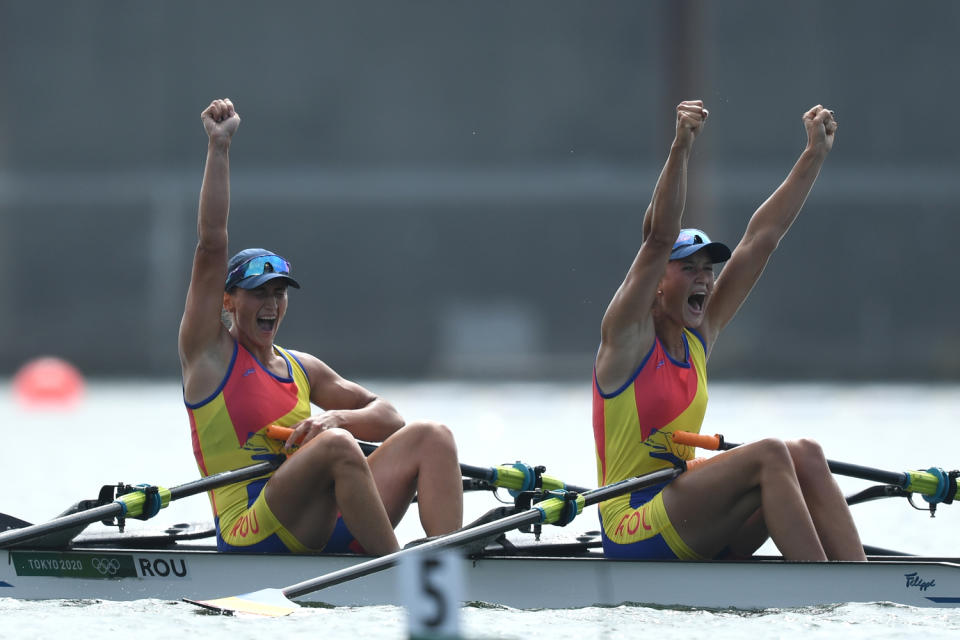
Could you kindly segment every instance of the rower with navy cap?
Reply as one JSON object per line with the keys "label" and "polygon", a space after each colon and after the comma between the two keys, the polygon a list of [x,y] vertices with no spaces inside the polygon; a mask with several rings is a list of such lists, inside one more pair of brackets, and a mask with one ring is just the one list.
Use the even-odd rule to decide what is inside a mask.
{"label": "rower with navy cap", "polygon": [[[700,100],[682,102],[676,109],[675,138],[645,214],[640,249],[604,314],[594,372],[593,423],[599,484],[606,484],[672,466],[682,466],[693,457],[693,448],[673,442],[673,431],[699,432],[707,407],[706,363],[718,337],[753,289],[769,258],[798,215],[833,144],[838,126],[832,112],[818,104],[802,115],[808,143],[786,179],[754,213],[733,252],[698,229],[680,227],[686,199],[687,164],[695,139],[701,134],[709,114]],[[610,557],[703,559],[752,555],[769,536],[788,560],[865,560],[864,552],[853,519],[819,445],[811,440],[784,441],[768,438],[713,457],[671,481],[600,504],[603,551]],[[718,277],[714,271],[717,263],[726,263]]]}
{"label": "rower with navy cap", "polygon": [[[205,476],[292,454],[276,471],[263,477],[214,490],[210,492],[219,550],[249,552],[359,552],[382,555],[399,549],[394,529],[416,495],[421,523],[427,536],[441,535],[459,529],[462,523],[462,483],[454,436],[445,425],[427,420],[406,424],[395,407],[362,386],[344,378],[313,354],[281,348],[274,341],[288,308],[288,287],[301,288],[287,259],[265,248],[243,249],[228,260],[227,227],[229,208],[229,149],[240,119],[230,99],[214,100],[200,115],[209,139],[198,214],[198,239],[179,337],[184,399],[189,416],[194,453],[201,475]],[[285,443],[268,437],[267,428],[273,425],[294,429]],[[357,439],[383,443],[366,459]]]}

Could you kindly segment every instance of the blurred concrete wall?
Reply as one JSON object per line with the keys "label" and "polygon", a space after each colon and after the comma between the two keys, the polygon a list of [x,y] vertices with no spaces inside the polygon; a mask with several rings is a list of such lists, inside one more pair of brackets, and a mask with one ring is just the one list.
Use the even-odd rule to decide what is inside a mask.
{"label": "blurred concrete wall", "polygon": [[198,114],[213,97],[231,96],[244,120],[233,144],[232,246],[268,246],[288,256],[304,289],[293,292],[280,343],[313,352],[348,376],[492,376],[589,378],[603,311],[639,246],[641,217],[672,137],[674,105],[683,98],[704,98],[712,116],[692,161],[687,222],[735,244],[751,213],[782,180],[805,144],[800,115],[818,101],[834,109],[841,124],[836,146],[800,218],[778,251],[761,282],[713,352],[713,378],[960,379],[956,238],[960,237],[956,64],[960,58],[960,4],[937,1],[727,2],[474,2],[183,2],[0,2],[0,269],[7,276],[0,281],[0,375],[41,353],[66,357],[92,376],[179,376],[175,339],[195,240],[196,207],[206,143]]}

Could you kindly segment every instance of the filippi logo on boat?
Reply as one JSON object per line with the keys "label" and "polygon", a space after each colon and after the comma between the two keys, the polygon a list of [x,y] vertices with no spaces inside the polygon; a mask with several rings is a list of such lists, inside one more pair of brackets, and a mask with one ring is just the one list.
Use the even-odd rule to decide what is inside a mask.
{"label": "filippi logo on boat", "polygon": [[925,580],[920,576],[918,572],[905,573],[906,583],[906,588],[918,587],[920,591],[925,591],[931,587],[935,587],[936,583],[934,579],[929,580]]}

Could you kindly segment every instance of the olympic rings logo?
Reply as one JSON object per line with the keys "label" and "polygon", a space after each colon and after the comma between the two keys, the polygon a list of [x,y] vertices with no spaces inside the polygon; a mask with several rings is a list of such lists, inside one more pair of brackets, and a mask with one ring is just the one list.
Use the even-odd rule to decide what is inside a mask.
{"label": "olympic rings logo", "polygon": [[91,566],[104,576],[110,575],[112,576],[117,574],[120,568],[120,563],[116,558],[104,559],[96,557],[91,559]]}

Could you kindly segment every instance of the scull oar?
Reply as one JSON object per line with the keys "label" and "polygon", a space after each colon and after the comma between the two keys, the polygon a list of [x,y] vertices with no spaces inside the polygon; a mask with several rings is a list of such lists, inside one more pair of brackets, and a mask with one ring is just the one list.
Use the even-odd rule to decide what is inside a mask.
{"label": "scull oar", "polygon": [[575,505],[577,515],[587,506],[652,485],[671,480],[683,472],[683,468],[669,468],[618,482],[579,494],[571,492],[564,496],[552,497],[536,504],[531,508],[473,528],[463,529],[435,538],[417,546],[408,548],[280,589],[270,588],[240,595],[208,600],[183,599],[202,607],[224,613],[244,612],[269,616],[283,616],[294,612],[299,606],[290,599],[393,567],[406,555],[460,546],[499,535],[520,527],[534,524],[555,523],[564,518],[565,525],[574,514],[570,514],[568,504]]}
{"label": "scull oar", "polygon": [[[515,465],[501,465],[494,467],[481,467],[460,463],[462,476],[487,482],[493,486],[507,489],[515,492],[532,490],[536,488],[536,481],[535,470],[520,462]],[[586,492],[590,489],[566,483],[562,480],[545,474],[540,474],[541,488],[548,491],[557,490],[567,490],[582,493]],[[271,425],[266,428],[266,435],[272,439],[284,441],[288,440],[293,431],[291,427],[283,427],[276,425]],[[378,445],[362,441],[358,441],[362,451],[368,456],[377,449]]]}
{"label": "scull oar", "polygon": [[56,518],[47,522],[10,530],[0,533],[0,548],[6,547],[51,533],[88,525],[97,521],[108,520],[117,517],[140,518],[145,519],[154,515],[171,501],[190,496],[230,484],[259,477],[275,470],[283,461],[283,457],[238,469],[215,474],[168,489],[160,487],[136,487],[134,491],[117,497],[113,502]]}
{"label": "scull oar", "polygon": [[[946,472],[938,468],[900,472],[888,471],[849,463],[827,460],[831,472],[840,475],[892,485],[900,488],[908,492],[919,493],[931,504],[950,503],[954,500],[960,500],[960,490],[957,483],[958,472]],[[673,442],[710,450],[728,450],[742,445],[738,443],[727,442],[721,434],[712,435],[698,434],[681,431],[673,432]]]}

